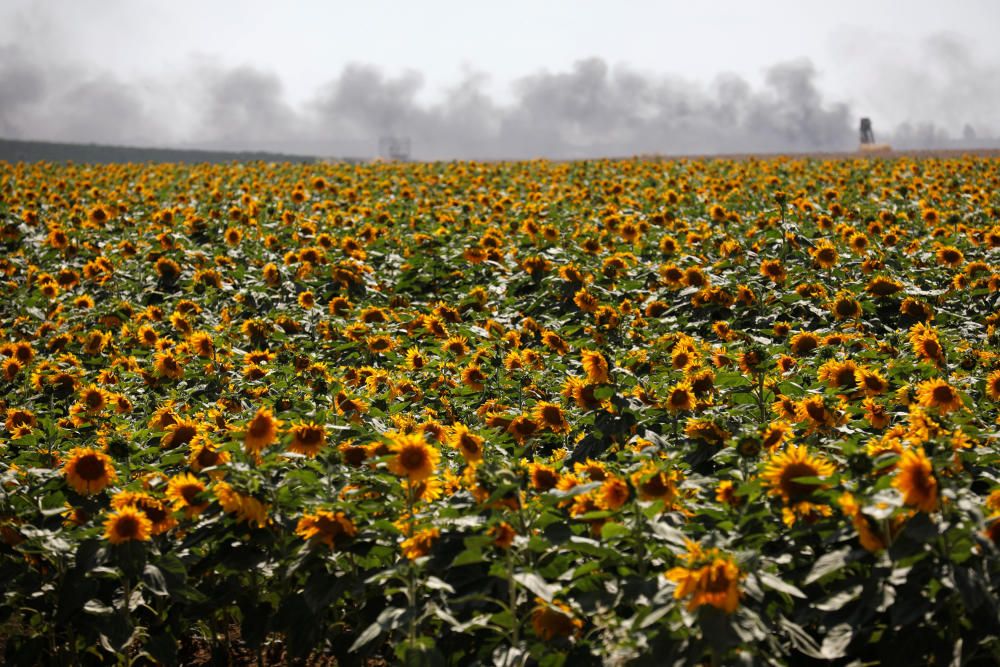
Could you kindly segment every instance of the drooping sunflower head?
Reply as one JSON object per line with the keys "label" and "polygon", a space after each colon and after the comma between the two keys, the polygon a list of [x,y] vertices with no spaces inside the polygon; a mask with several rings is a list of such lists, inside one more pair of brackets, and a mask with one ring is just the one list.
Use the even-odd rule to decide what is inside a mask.
{"label": "drooping sunflower head", "polygon": [[631,492],[628,484],[625,480],[615,476],[609,476],[603,483],[596,493],[596,501],[599,508],[606,510],[616,510],[623,506],[631,496]]}
{"label": "drooping sunflower head", "polygon": [[307,423],[299,423],[292,426],[290,430],[292,436],[292,440],[289,444],[289,450],[293,452],[305,455],[311,458],[316,456],[326,443],[326,431],[323,426],[314,422]]}
{"label": "drooping sunflower head", "polygon": [[315,540],[326,545],[332,549],[338,548],[344,540],[357,535],[357,527],[343,512],[321,511],[311,514],[304,514],[298,522],[295,532],[306,540]]}
{"label": "drooping sunflower head", "polygon": [[902,493],[904,503],[921,511],[928,512],[934,511],[937,507],[939,494],[937,478],[934,473],[933,465],[922,448],[904,450],[901,455],[896,467],[897,471],[892,484]]}
{"label": "drooping sunflower head", "polygon": [[601,384],[609,382],[609,366],[607,361],[603,355],[599,351],[589,350],[583,350],[581,354],[583,368],[587,376],[589,382],[593,384]]}
{"label": "drooping sunflower head", "polygon": [[165,428],[166,432],[161,439],[161,446],[165,449],[170,449],[190,443],[199,432],[200,426],[197,421],[181,418]]}
{"label": "drooping sunflower head", "polygon": [[576,617],[569,606],[555,599],[550,603],[536,597],[537,606],[533,610],[531,616],[532,627],[536,635],[544,641],[549,641],[555,638],[572,636],[583,628],[583,621]]}
{"label": "drooping sunflower head", "polygon": [[448,442],[454,447],[460,451],[465,460],[469,463],[475,463],[482,460],[484,439],[473,433],[464,425],[457,423],[451,427],[451,432]]}
{"label": "drooping sunflower head", "polygon": [[534,406],[533,414],[534,420],[544,427],[554,432],[559,433],[567,432],[571,429],[566,419],[565,414],[560,405],[546,401],[541,401]]}
{"label": "drooping sunflower head", "polygon": [[689,553],[684,557],[687,565],[674,567],[665,573],[667,579],[677,584],[674,594],[675,599],[689,598],[687,608],[692,611],[703,605],[712,606],[728,614],[734,612],[738,607],[741,594],[739,583],[743,574],[730,555],[723,553],[717,549],[704,549],[696,543],[689,543]]}
{"label": "drooping sunflower head", "polygon": [[550,466],[540,463],[532,462],[528,464],[529,476],[532,488],[537,491],[543,492],[548,491],[556,487],[560,479],[558,474],[555,469]]}

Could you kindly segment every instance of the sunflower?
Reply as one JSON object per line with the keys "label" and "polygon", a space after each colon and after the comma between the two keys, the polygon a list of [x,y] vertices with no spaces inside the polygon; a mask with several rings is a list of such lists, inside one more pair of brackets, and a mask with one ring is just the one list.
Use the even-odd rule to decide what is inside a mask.
{"label": "sunflower", "polygon": [[676,471],[664,471],[652,463],[648,463],[631,475],[631,480],[640,500],[648,502],[662,499],[668,508],[678,496],[677,484],[680,479],[680,474]]}
{"label": "sunflower", "polygon": [[326,432],[324,426],[312,422],[307,423],[299,423],[291,426],[290,431],[292,439],[288,447],[291,452],[303,454],[313,459],[326,443]]}
{"label": "sunflower", "polygon": [[452,446],[460,451],[466,461],[471,464],[476,463],[482,460],[484,439],[474,434],[464,425],[460,423],[456,423],[451,428],[451,432],[448,441]]}
{"label": "sunflower", "polygon": [[184,376],[184,367],[172,352],[168,351],[159,351],[154,356],[154,367],[156,372],[159,376],[171,379],[178,379]]}
{"label": "sunflower", "polygon": [[114,482],[117,476],[111,458],[106,454],[98,449],[77,447],[72,449],[69,453],[69,457],[64,466],[63,471],[69,484],[80,494],[87,495],[97,493]]}
{"label": "sunflower", "polygon": [[220,505],[226,513],[235,515],[238,522],[245,522],[254,523],[257,527],[261,528],[267,525],[269,521],[267,507],[260,501],[252,496],[237,492],[231,485],[225,482],[219,481],[213,487],[213,491]]}
{"label": "sunflower", "polygon": [[537,491],[542,492],[548,491],[556,487],[560,480],[558,473],[550,466],[535,462],[528,463],[528,472],[532,488]]}
{"label": "sunflower", "polygon": [[850,389],[854,388],[856,381],[855,377],[858,370],[858,366],[854,361],[847,359],[842,361],[831,359],[822,365],[818,370],[817,376],[820,381],[826,382],[829,387],[833,389]]}
{"label": "sunflower", "polygon": [[890,418],[885,406],[881,404],[869,397],[861,403],[865,411],[865,417],[875,429],[880,430],[884,428],[888,425]]}
{"label": "sunflower", "polygon": [[3,361],[2,366],[1,364],[3,378],[8,382],[13,382],[24,368],[24,364],[19,360],[15,358],[8,358]]}
{"label": "sunflower", "polygon": [[903,451],[896,465],[897,472],[891,484],[902,493],[904,503],[923,512],[930,512],[936,509],[938,504],[938,484],[931,461],[926,457],[923,447],[915,450],[909,449]]}
{"label": "sunflower", "polygon": [[230,456],[228,452],[218,450],[214,444],[203,435],[199,435],[194,437],[189,444],[188,464],[192,471],[199,472],[206,468],[210,468],[225,465],[230,460]]}
{"label": "sunflower", "polygon": [[862,310],[860,303],[852,297],[849,292],[841,292],[830,305],[830,309],[833,315],[836,320],[852,319],[856,319],[860,317]]}
{"label": "sunflower", "polygon": [[944,351],[940,343],[937,332],[934,328],[926,326],[922,323],[916,323],[907,334],[910,341],[914,352],[917,356],[936,364],[940,364],[944,357]]}
{"label": "sunflower", "polygon": [[484,373],[479,365],[471,364],[462,369],[461,376],[462,384],[474,391],[482,391],[485,387],[485,383],[489,377]]}
{"label": "sunflower", "polygon": [[249,453],[258,454],[266,447],[276,441],[282,421],[276,419],[270,409],[266,407],[260,407],[246,427],[244,439],[245,450]]}
{"label": "sunflower", "polygon": [[986,391],[988,396],[994,401],[1000,401],[1000,370],[996,370],[989,374],[986,379]]}
{"label": "sunflower", "polygon": [[767,259],[762,261],[759,270],[762,276],[777,284],[783,283],[787,277],[787,273],[783,264],[780,259]]}
{"label": "sunflower", "polygon": [[205,492],[206,488],[203,482],[189,473],[181,473],[169,479],[165,495],[172,501],[175,510],[183,510],[188,519],[198,515],[208,507],[208,501],[197,502],[198,496]]}
{"label": "sunflower", "polygon": [[771,423],[766,427],[761,435],[761,445],[772,453],[784,443],[791,433],[792,429],[791,425],[784,421],[780,420]]}
{"label": "sunflower", "polygon": [[824,269],[832,268],[838,262],[838,253],[835,246],[829,241],[821,238],[810,252],[816,265]]}
{"label": "sunflower", "polygon": [[673,413],[693,410],[696,404],[696,397],[692,389],[690,381],[682,380],[670,387],[665,402],[665,406],[669,411]]}
{"label": "sunflower", "polygon": [[887,391],[889,387],[889,382],[879,370],[866,367],[859,367],[855,373],[855,381],[857,385],[863,392],[867,396],[873,396],[881,394]]}
{"label": "sunflower", "polygon": [[964,260],[964,254],[958,249],[952,246],[940,246],[935,253],[935,257],[938,263],[953,268],[961,265]]}
{"label": "sunflower", "polygon": [[179,419],[166,427],[165,434],[161,437],[160,444],[161,448],[166,449],[170,449],[190,443],[200,432],[200,427],[198,423],[192,420],[184,419]]}
{"label": "sunflower", "polygon": [[534,407],[532,414],[536,422],[551,431],[557,433],[566,433],[570,431],[570,426],[561,407],[555,403],[544,401],[540,401]]}
{"label": "sunflower", "polygon": [[798,356],[802,356],[808,354],[820,346],[820,338],[815,334],[811,332],[799,332],[792,337],[790,341],[790,349],[793,355]]}
{"label": "sunflower", "polygon": [[164,257],[160,257],[155,264],[156,271],[162,281],[169,284],[175,281],[181,275],[181,269],[178,263],[171,259]]}
{"label": "sunflower", "polygon": [[163,501],[144,492],[121,491],[113,496],[111,502],[111,507],[117,510],[131,508],[141,511],[150,522],[150,531],[152,535],[158,535],[169,531],[176,523],[167,506]]}
{"label": "sunflower", "polygon": [[538,422],[535,421],[528,416],[522,414],[511,420],[506,429],[514,438],[518,443],[522,445],[537,433],[540,427]]}
{"label": "sunflower", "polygon": [[583,627],[583,621],[576,617],[569,606],[557,600],[547,602],[541,598],[536,598],[536,605],[531,613],[531,620],[533,629],[536,635],[545,642],[560,637],[567,637],[577,634]]}
{"label": "sunflower", "polygon": [[664,574],[667,579],[677,584],[674,594],[674,599],[690,598],[687,605],[688,610],[693,611],[704,605],[710,605],[728,614],[734,612],[738,607],[741,593],[739,583],[742,574],[739,568],[729,556],[724,555],[713,549],[703,554],[703,558],[711,558],[707,563],[698,567],[674,567]]}
{"label": "sunflower", "polygon": [[517,534],[514,528],[507,522],[501,522],[489,529],[488,533],[493,539],[493,544],[499,548],[504,549],[510,548]]}
{"label": "sunflower", "polygon": [[903,286],[900,281],[884,276],[876,276],[870,280],[865,288],[866,292],[873,297],[880,298],[890,296],[902,290]]}
{"label": "sunflower", "polygon": [[152,524],[143,512],[133,507],[127,506],[110,513],[104,523],[104,536],[111,544],[116,545],[131,541],[146,541],[150,539]]}
{"label": "sunflower", "polygon": [[95,413],[99,412],[105,408],[107,404],[107,393],[102,389],[93,384],[81,390],[80,395],[80,402],[89,413]]}
{"label": "sunflower", "polygon": [[935,378],[920,383],[917,387],[917,400],[920,406],[937,408],[940,414],[944,415],[963,407],[962,397],[957,390],[945,381],[939,378]]}
{"label": "sunflower", "polygon": [[357,534],[357,529],[354,523],[342,512],[336,512],[320,510],[312,514],[304,514],[299,520],[294,532],[306,540],[313,540],[325,544],[332,549],[337,549],[345,539],[353,537]]}
{"label": "sunflower", "polygon": [[607,361],[604,356],[600,352],[592,350],[584,350],[581,352],[583,368],[587,375],[588,381],[592,384],[603,384],[609,382],[609,366]]}
{"label": "sunflower", "polygon": [[871,520],[863,514],[860,506],[850,492],[844,492],[837,501],[846,516],[850,519],[858,534],[859,540],[863,548],[872,553],[877,553],[887,547],[886,539],[874,528]]}
{"label": "sunflower", "polygon": [[600,488],[596,491],[596,502],[599,508],[606,510],[617,510],[625,504],[631,495],[628,483],[623,479],[613,476],[609,476],[602,484]]}
{"label": "sunflower", "polygon": [[5,428],[14,438],[22,437],[29,434],[37,424],[37,419],[35,415],[32,411],[21,408],[11,408],[7,410],[4,423]]}
{"label": "sunflower", "polygon": [[716,501],[733,508],[738,507],[743,503],[744,497],[737,494],[737,488],[735,484],[732,480],[721,480],[716,488],[715,496]]}
{"label": "sunflower", "polygon": [[404,556],[412,561],[427,555],[430,551],[435,541],[440,535],[439,529],[434,528],[417,531],[414,535],[408,538],[401,543],[401,548]]}
{"label": "sunflower", "polygon": [[542,342],[547,348],[560,355],[566,355],[570,350],[569,346],[557,333],[550,331],[544,331],[542,334]]}
{"label": "sunflower", "polygon": [[348,440],[338,445],[338,450],[341,456],[342,462],[353,467],[359,467],[364,464],[370,454],[369,449],[361,445],[356,445],[352,440]]}
{"label": "sunflower", "polygon": [[404,434],[398,433],[391,436],[390,441],[390,450],[393,455],[388,464],[390,471],[413,482],[423,480],[433,475],[440,460],[440,452],[425,442],[422,436],[414,434]]}
{"label": "sunflower", "polygon": [[369,407],[367,403],[359,398],[352,398],[342,391],[336,394],[334,398],[334,404],[339,415],[348,416],[351,420],[356,422],[360,420],[360,415],[368,410]]}
{"label": "sunflower", "polygon": [[794,480],[805,477],[814,478],[827,477],[835,472],[835,466],[820,455],[812,455],[805,446],[791,445],[783,451],[772,454],[765,466],[761,479],[771,495],[780,497],[787,506],[808,500],[817,489],[823,488],[823,484],[799,482]]}
{"label": "sunflower", "polygon": [[589,458],[582,462],[578,462],[574,464],[574,472],[579,475],[586,475],[590,481],[603,481],[608,478],[608,474],[606,466],[603,462],[597,461]]}
{"label": "sunflower", "polygon": [[823,395],[812,395],[802,399],[795,404],[795,419],[800,422],[807,422],[811,431],[827,428],[835,426],[841,421],[840,416],[836,410],[829,407]]}

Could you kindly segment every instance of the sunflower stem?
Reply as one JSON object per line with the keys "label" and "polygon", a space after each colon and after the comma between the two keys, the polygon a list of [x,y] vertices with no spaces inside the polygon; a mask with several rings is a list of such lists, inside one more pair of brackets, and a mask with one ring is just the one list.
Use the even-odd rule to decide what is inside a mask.
{"label": "sunflower stem", "polygon": [[512,548],[508,548],[506,554],[508,593],[508,608],[512,618],[511,645],[516,648],[520,640],[519,632],[520,628],[516,611],[517,607],[517,584],[513,577],[514,571],[514,566]]}

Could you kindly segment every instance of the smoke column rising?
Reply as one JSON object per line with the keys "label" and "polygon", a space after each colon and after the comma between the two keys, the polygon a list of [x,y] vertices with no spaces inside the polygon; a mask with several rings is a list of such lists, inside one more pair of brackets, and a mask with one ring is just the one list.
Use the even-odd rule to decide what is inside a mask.
{"label": "smoke column rising", "polygon": [[[778,63],[767,69],[760,88],[733,74],[722,74],[706,84],[667,75],[653,75],[593,58],[578,61],[567,71],[539,71],[514,81],[510,102],[500,103],[485,92],[485,77],[471,74],[430,104],[417,101],[426,84],[418,72],[388,75],[375,66],[353,63],[317,90],[310,101],[296,108],[286,102],[281,81],[276,75],[250,67],[227,68],[207,61],[193,61],[178,75],[129,82],[78,67],[38,63],[16,46],[0,46],[0,135],[10,138],[115,144],[276,151],[317,155],[369,157],[380,135],[410,136],[416,159],[571,158],[657,154],[824,151],[851,150],[857,143],[857,113],[848,103],[826,100],[817,85],[818,72],[808,59]],[[974,99],[979,72],[958,42],[940,36],[935,43],[937,68],[930,72],[899,66],[894,73],[897,97],[918,86],[932,100],[945,96],[956,97],[975,109],[985,109],[992,101]],[[938,147],[955,139],[935,124],[903,125],[889,138],[909,147]],[[980,113],[979,128],[965,127],[965,141],[982,144],[993,128],[982,126],[987,113]]]}

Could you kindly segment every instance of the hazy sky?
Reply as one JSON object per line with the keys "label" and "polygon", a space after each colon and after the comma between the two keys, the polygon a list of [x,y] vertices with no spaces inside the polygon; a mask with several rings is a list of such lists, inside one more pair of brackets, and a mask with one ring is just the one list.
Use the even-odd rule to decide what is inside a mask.
{"label": "hazy sky", "polygon": [[88,0],[4,0],[0,8],[0,135],[17,138],[371,153],[381,133],[412,136],[415,155],[429,157],[566,156],[667,151],[778,150],[848,147],[860,115],[872,116],[878,138],[920,145],[988,139],[1000,135],[1000,1],[834,2],[663,2],[521,1],[323,2]]}

